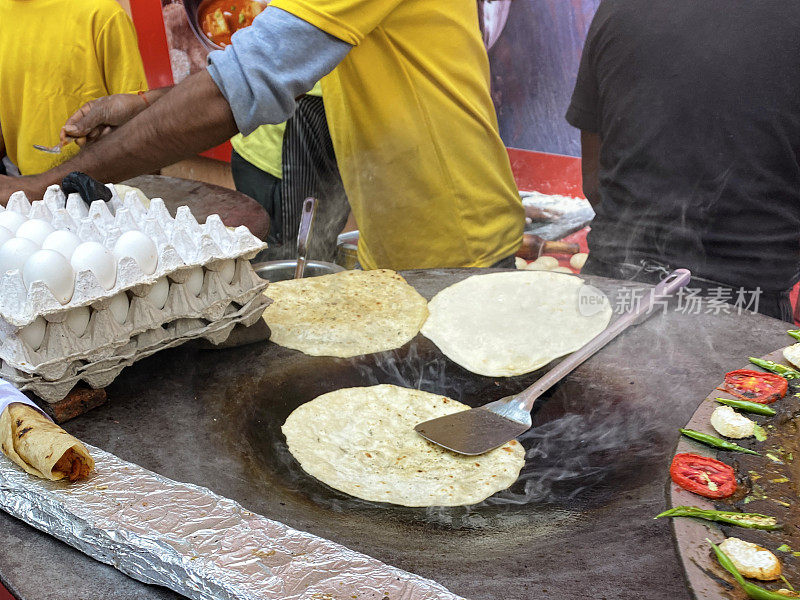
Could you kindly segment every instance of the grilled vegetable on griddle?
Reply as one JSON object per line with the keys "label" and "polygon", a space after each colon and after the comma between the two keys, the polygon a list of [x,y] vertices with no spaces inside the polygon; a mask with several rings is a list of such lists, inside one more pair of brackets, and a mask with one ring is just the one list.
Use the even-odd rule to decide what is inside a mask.
{"label": "grilled vegetable on griddle", "polygon": [[719,398],[714,399],[720,403],[745,412],[768,416],[774,416],[777,412],[768,406],[761,404],[744,400]]}
{"label": "grilled vegetable on griddle", "polygon": [[723,498],[732,495],[736,490],[736,480],[733,468],[717,460],[690,453],[681,453],[674,456],[670,469],[670,474],[673,481],[678,485],[691,492],[710,498]]}
{"label": "grilled vegetable on griddle", "polygon": [[784,600],[789,594],[767,590],[745,580],[743,576],[739,571],[733,561],[715,544],[709,540],[707,540],[711,545],[714,552],[721,566],[729,572],[752,600]]}
{"label": "grilled vegetable on griddle", "polygon": [[691,429],[682,429],[678,430],[686,436],[709,446],[725,450],[747,453],[748,454],[759,455],[758,452],[745,448],[723,439]]}
{"label": "grilled vegetable on griddle", "polygon": [[744,369],[739,369],[726,374],[723,385],[719,388],[739,398],[759,403],[768,404],[784,397],[788,389],[788,384],[785,377],[771,373],[763,373],[756,371]]}
{"label": "grilled vegetable on griddle", "polygon": [[713,428],[721,435],[727,438],[742,439],[754,436],[756,423],[745,416],[738,413],[732,408],[728,406],[720,406],[715,408],[710,418],[710,422]]}
{"label": "grilled vegetable on griddle", "polygon": [[724,523],[750,529],[773,530],[779,529],[782,527],[774,517],[769,516],[756,513],[745,513],[726,511],[699,509],[701,508],[686,506],[678,506],[658,514],[655,518],[670,517],[690,517],[697,518]]}
{"label": "grilled vegetable on griddle", "polygon": [[749,361],[753,364],[782,377],[787,380],[800,379],[800,372],[790,367],[776,363],[772,361],[751,357],[749,357]]}

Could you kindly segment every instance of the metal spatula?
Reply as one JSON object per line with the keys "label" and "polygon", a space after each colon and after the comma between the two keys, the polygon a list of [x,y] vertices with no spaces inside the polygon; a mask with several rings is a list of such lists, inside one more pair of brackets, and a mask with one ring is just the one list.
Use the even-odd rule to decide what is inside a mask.
{"label": "metal spatula", "polygon": [[535,383],[517,395],[506,397],[478,408],[463,411],[417,424],[415,430],[428,440],[460,454],[478,455],[503,445],[531,428],[532,422],[530,413],[536,400],[545,392],[624,331],[641,317],[651,311],[656,302],[670,296],[689,282],[692,273],[685,269],[677,269],[656,286],[650,295],[581,348],[570,355],[549,371]]}
{"label": "metal spatula", "polygon": [[309,197],[305,199],[302,209],[301,220],[299,227],[297,241],[298,255],[294,278],[299,279],[303,278],[305,268],[307,261],[308,241],[310,236],[316,210],[316,198]]}

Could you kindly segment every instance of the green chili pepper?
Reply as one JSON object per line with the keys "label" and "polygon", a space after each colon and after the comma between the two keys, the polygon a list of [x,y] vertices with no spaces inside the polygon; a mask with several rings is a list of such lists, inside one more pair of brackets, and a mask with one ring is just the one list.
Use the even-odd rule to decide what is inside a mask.
{"label": "green chili pepper", "polygon": [[715,400],[720,403],[742,411],[761,415],[772,416],[776,415],[776,411],[768,406],[761,404],[744,400],[732,399],[716,398]]}
{"label": "green chili pepper", "polygon": [[798,340],[800,340],[800,329],[796,329],[794,330],[789,330],[788,329],[787,334],[794,338]]}
{"label": "green chili pepper", "polygon": [[756,600],[786,600],[787,596],[760,587],[745,580],[733,563],[716,544],[707,539],[711,546],[721,566],[728,571],[751,599]]}
{"label": "green chili pepper", "polygon": [[754,455],[760,455],[758,452],[745,448],[723,439],[707,434],[690,429],[680,429],[679,431],[686,436],[709,446],[725,450],[741,452]]}
{"label": "green chili pepper", "polygon": [[688,506],[678,506],[663,512],[654,518],[669,517],[691,517],[705,519],[711,521],[715,521],[750,529],[775,530],[782,527],[774,517],[755,513],[745,513],[711,510],[706,510]]}
{"label": "green chili pepper", "polygon": [[788,380],[791,380],[800,378],[800,372],[792,368],[774,362],[752,357],[748,357],[750,362],[766,370],[779,375]]}

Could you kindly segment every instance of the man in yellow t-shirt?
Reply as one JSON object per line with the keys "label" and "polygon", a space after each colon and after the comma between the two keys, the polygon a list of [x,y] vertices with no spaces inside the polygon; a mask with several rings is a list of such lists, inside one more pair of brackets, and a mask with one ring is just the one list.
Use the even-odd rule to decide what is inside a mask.
{"label": "man in yellow t-shirt", "polygon": [[[511,258],[522,242],[524,215],[489,93],[489,63],[479,31],[476,3],[472,0],[274,0],[247,29],[237,32],[227,49],[209,54],[209,71],[195,73],[147,109],[69,163],[41,177],[17,183],[34,195],[69,170],[81,170],[103,180],[116,180],[158,167],[212,145],[239,131],[246,134],[263,124],[284,121],[294,110],[295,100],[321,76],[326,109],[335,151],[347,195],[360,230],[359,260],[364,268],[486,267]],[[90,114],[71,120],[64,132],[74,137],[104,124]],[[1,177],[0,197],[13,188]]]}
{"label": "man in yellow t-shirt", "polygon": [[23,175],[41,173],[75,155],[79,149],[73,143],[60,154],[49,154],[33,149],[33,144],[51,146],[58,143],[60,129],[67,118],[86,102],[109,94],[147,90],[146,81],[133,24],[116,0],[0,0],[0,127],[1,132],[0,157],[5,153]]}

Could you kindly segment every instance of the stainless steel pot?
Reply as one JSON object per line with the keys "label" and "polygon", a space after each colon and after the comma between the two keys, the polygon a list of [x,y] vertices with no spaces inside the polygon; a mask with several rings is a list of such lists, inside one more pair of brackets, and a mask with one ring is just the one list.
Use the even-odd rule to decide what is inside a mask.
{"label": "stainless steel pot", "polygon": [[[255,271],[258,276],[271,282],[293,279],[297,262],[297,260],[287,260],[271,261],[260,263],[253,265]],[[346,270],[339,265],[327,262],[310,260],[306,265],[304,274],[304,278],[312,277],[340,272]]]}

